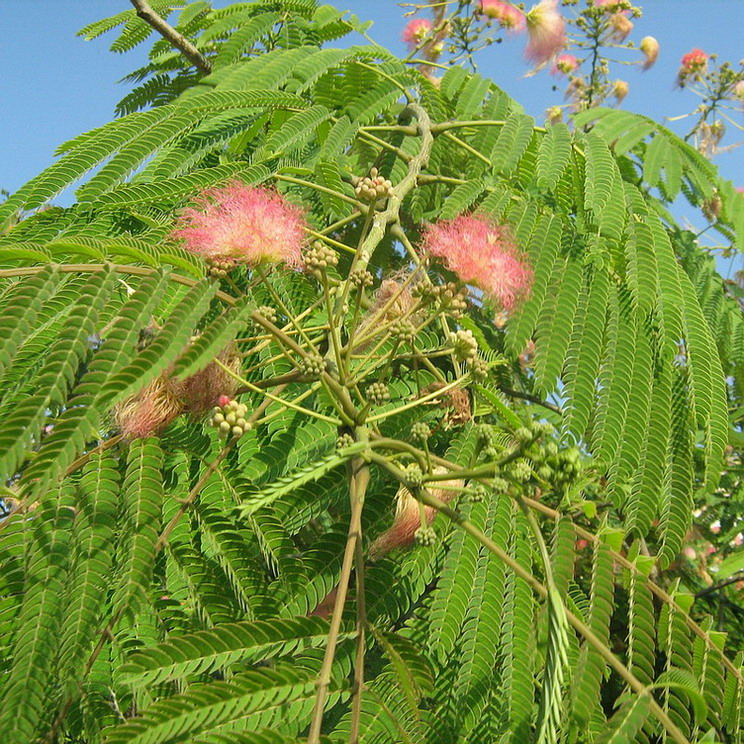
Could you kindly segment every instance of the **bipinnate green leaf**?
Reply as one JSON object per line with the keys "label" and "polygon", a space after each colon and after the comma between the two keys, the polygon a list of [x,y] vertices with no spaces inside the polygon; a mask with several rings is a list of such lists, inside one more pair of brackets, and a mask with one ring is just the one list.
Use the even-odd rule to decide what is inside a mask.
{"label": "bipinnate green leaf", "polygon": [[181,636],[172,635],[166,643],[134,653],[120,669],[123,681],[132,686],[139,687],[193,674],[207,673],[219,668],[225,668],[237,662],[257,662],[277,656],[283,656],[298,650],[322,644],[328,633],[328,621],[317,617],[298,617],[294,618],[276,618],[264,621],[248,621],[218,624],[215,628]]}

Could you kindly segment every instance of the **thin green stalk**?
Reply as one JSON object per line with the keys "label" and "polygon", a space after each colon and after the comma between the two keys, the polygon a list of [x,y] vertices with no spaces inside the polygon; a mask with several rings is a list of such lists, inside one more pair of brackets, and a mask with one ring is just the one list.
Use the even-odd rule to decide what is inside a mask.
{"label": "thin green stalk", "polygon": [[253,392],[259,393],[271,400],[291,409],[304,414],[336,425],[340,425],[341,421],[334,418],[300,406],[272,394],[267,391],[260,388],[236,373],[217,359],[215,357],[214,361],[225,373]]}
{"label": "thin green stalk", "polygon": [[352,566],[358,543],[361,539],[361,517],[370,474],[368,465],[361,457],[356,457],[351,460],[349,480],[351,507],[351,513],[346,546],[342,561],[342,566],[337,589],[337,593],[330,625],[325,653],[316,686],[316,698],[308,736],[307,744],[319,744],[324,711],[331,679],[331,673],[342,620],[343,611],[347,596]]}

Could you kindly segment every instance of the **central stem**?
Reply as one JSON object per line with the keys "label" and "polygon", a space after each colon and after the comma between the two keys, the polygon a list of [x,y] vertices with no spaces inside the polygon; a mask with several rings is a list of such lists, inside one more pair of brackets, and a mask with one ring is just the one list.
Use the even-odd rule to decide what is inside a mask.
{"label": "central stem", "polygon": [[317,692],[307,744],[319,744],[324,710],[331,678],[332,667],[339,635],[343,611],[348,591],[352,566],[357,549],[361,544],[362,531],[361,520],[365,496],[370,476],[368,463],[362,457],[356,457],[351,460],[349,474],[351,513],[347,540],[329,632],[324,658],[317,682]]}

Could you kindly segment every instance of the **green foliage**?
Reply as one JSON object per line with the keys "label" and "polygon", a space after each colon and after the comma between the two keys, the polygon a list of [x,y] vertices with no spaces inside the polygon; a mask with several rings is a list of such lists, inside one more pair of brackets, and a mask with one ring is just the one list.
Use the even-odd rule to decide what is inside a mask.
{"label": "green foliage", "polygon": [[[720,742],[740,741],[743,703],[742,634],[720,632],[680,569],[694,505],[713,505],[731,477],[722,464],[727,445],[740,443],[744,327],[739,299],[691,234],[674,223],[665,207],[681,193],[696,208],[718,192],[724,203],[715,229],[736,247],[744,245],[744,201],[697,152],[650,119],[612,109],[591,109],[567,125],[540,126],[490,80],[453,65],[436,86],[417,69],[374,44],[331,49],[327,43],[363,26],[312,0],[259,0],[216,9],[203,1],[150,4],[195,44],[212,70],[203,74],[160,38],[113,122],[62,144],[56,161],[0,206],[0,500],[10,514],[0,518],[0,729],[9,743],[306,742],[318,693],[326,695],[321,741],[406,742],[693,742],[713,728]],[[324,271],[260,271],[230,265],[229,277],[182,248],[172,234],[177,217],[201,190],[235,181],[270,187],[303,209],[312,235],[335,253]],[[507,226],[534,271],[531,293],[505,320],[488,297],[473,289],[465,317],[443,308],[453,273],[424,258],[419,237],[425,223],[483,211]],[[129,10],[82,29],[88,39],[119,28],[112,50],[123,52],[152,38],[151,27]],[[166,414],[145,438],[120,437],[121,412],[155,391]],[[245,404],[247,421],[223,440],[205,421],[222,395]],[[470,330],[486,374],[453,355],[449,332]],[[374,169],[394,186],[373,205],[358,198],[354,186]],[[80,179],[76,205],[39,209]],[[390,293],[415,307],[411,338]],[[361,288],[348,279],[351,267],[370,270],[372,286]],[[236,357],[233,378],[212,362],[226,350]],[[415,499],[448,502],[437,519]],[[374,382],[390,394],[382,403],[364,398]],[[335,590],[347,580],[350,599],[342,606]],[[541,546],[552,534],[549,568]],[[336,656],[323,662],[329,639]]]}

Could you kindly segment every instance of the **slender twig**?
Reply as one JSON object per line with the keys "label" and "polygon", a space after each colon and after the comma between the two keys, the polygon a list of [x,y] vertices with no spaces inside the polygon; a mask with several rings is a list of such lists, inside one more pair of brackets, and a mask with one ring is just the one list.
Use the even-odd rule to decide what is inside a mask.
{"label": "slender twig", "polygon": [[366,628],[367,624],[365,590],[365,575],[364,556],[360,525],[360,534],[355,546],[354,562],[356,583],[357,634],[354,673],[354,684],[351,714],[349,744],[358,744],[361,721],[361,710],[364,686],[364,667],[366,644]]}
{"label": "slender twig", "polygon": [[153,28],[176,48],[198,69],[205,74],[211,73],[212,67],[210,63],[189,40],[175,29],[164,19],[154,11],[147,0],[130,0],[136,11],[137,16]]}
{"label": "slender twig", "polygon": [[509,397],[523,399],[541,406],[556,413],[560,414],[562,413],[561,408],[554,404],[547,401],[543,400],[538,396],[504,387],[500,387],[501,391]]}
{"label": "slender twig", "polygon": [[340,630],[342,616],[348,590],[351,571],[357,543],[361,537],[361,518],[366,490],[369,480],[369,466],[362,458],[356,457],[351,462],[350,486],[351,514],[346,546],[342,562],[341,572],[323,661],[317,682],[317,693],[308,737],[307,744],[319,744],[324,710],[331,678],[331,672]]}
{"label": "slender twig", "polygon": [[700,590],[694,594],[696,600],[698,599],[718,591],[727,586],[744,580],[744,571],[743,569],[727,579]]}

